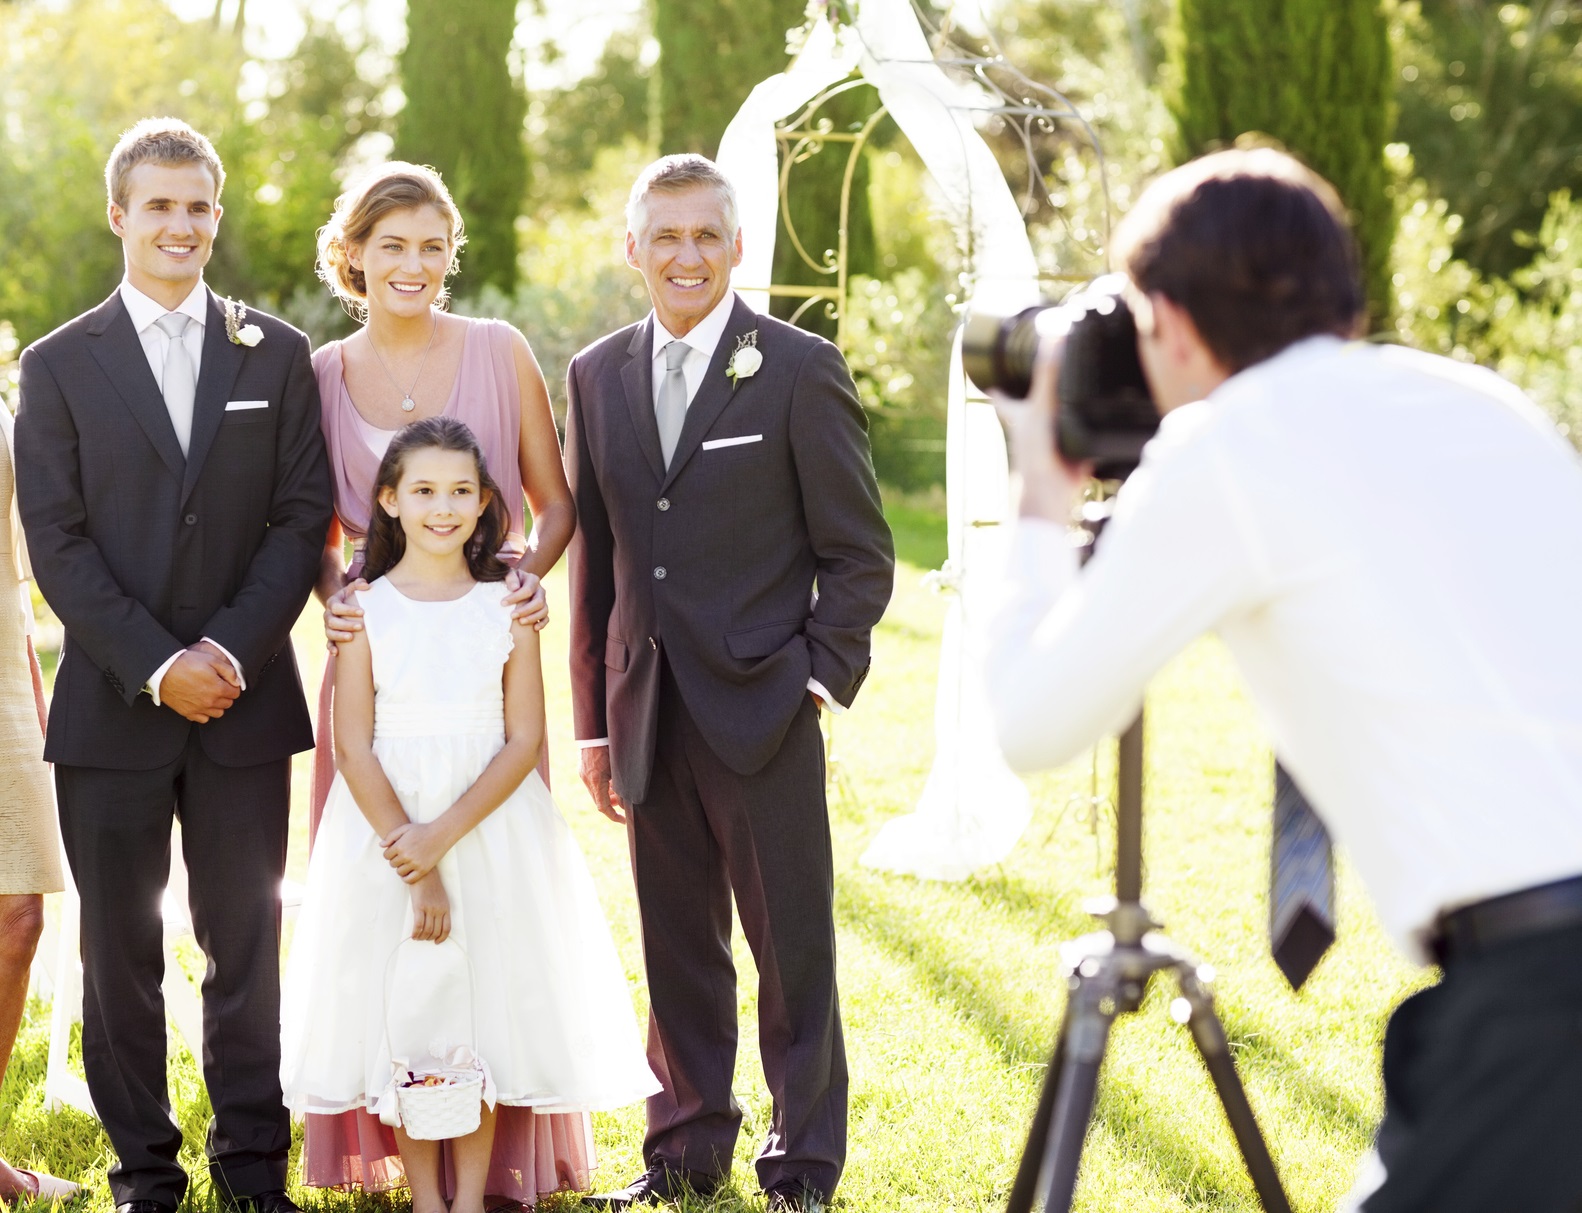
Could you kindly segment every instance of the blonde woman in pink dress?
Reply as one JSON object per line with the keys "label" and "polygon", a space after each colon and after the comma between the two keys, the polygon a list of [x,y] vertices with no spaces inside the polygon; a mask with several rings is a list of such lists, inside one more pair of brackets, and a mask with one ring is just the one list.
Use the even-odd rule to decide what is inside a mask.
{"label": "blonde woman in pink dress", "polygon": [[[375,473],[394,432],[413,421],[444,414],[464,422],[477,436],[490,472],[512,509],[512,532],[501,555],[515,566],[505,601],[520,621],[542,626],[548,615],[539,579],[556,563],[570,540],[576,521],[544,378],[524,337],[507,323],[446,314],[446,285],[464,240],[462,220],[440,175],[426,167],[393,161],[374,169],[338,199],[334,214],[319,235],[318,273],[363,327],[349,338],[323,346],[312,357],[323,405],[322,424],[334,480],[337,523],[331,527],[317,592],[326,605],[326,633],[332,645],[363,626],[351,588],[358,585]],[[542,1192],[586,1187],[595,1159],[588,1116],[580,1113],[536,1114],[529,1107],[500,1109],[488,1185],[492,1209],[512,1201],[531,1206]],[[405,1182],[393,1132],[365,1110],[305,1117],[304,1182],[310,1186],[386,1191]],[[320,696],[310,829],[314,833],[335,773],[331,729],[332,656]],[[533,525],[529,533],[522,523],[524,494]],[[343,555],[346,540],[352,549],[349,566]]]}

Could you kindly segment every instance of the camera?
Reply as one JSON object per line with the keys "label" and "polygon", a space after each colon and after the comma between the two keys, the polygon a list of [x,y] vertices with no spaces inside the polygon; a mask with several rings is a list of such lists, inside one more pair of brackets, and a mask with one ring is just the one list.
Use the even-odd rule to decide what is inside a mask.
{"label": "camera", "polygon": [[1064,336],[1065,346],[1057,384],[1060,406],[1053,439],[1061,457],[1072,463],[1091,462],[1098,479],[1124,479],[1137,467],[1143,446],[1157,430],[1159,419],[1138,355],[1135,320],[1123,297],[1124,274],[1108,274],[1080,287],[1062,302],[1032,307],[1010,316],[971,309],[964,320],[963,363],[967,375],[979,389],[1022,399],[1027,396],[1041,343]]}

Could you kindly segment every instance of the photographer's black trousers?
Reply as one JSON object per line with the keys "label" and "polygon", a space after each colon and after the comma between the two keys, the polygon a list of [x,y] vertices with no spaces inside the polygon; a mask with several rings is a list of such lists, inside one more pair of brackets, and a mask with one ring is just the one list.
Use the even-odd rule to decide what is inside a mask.
{"label": "photographer's black trousers", "polygon": [[1361,1206],[1370,1213],[1582,1213],[1582,926],[1528,937],[1447,966],[1441,982],[1408,998],[1394,1013],[1387,1028],[1383,1063],[1386,1109],[1375,1147],[1385,1170],[1384,1182]]}

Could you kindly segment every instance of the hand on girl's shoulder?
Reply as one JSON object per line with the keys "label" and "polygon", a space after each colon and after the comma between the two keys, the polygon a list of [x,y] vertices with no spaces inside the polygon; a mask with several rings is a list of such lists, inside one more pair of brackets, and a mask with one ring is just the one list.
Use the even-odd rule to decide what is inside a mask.
{"label": "hand on girl's shoulder", "polygon": [[514,614],[514,607],[505,605],[502,600],[500,609],[507,613],[507,624],[513,644],[513,650],[523,650],[537,654],[539,646],[539,631],[533,625],[519,621]]}

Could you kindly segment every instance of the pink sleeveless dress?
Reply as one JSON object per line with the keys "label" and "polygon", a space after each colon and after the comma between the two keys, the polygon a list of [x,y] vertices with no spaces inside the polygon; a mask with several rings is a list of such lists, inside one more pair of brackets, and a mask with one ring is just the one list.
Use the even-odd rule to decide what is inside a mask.
{"label": "pink sleeveless dress", "polygon": [[[508,503],[515,503],[512,538],[518,553],[525,550],[519,457],[520,399],[509,325],[499,321],[471,319],[456,380],[443,412],[467,424],[477,437],[489,471]],[[535,1114],[531,1108],[500,1106],[486,1192],[532,1205],[541,1194],[564,1188],[586,1189],[595,1160],[590,1120],[585,1113]],[[370,444],[370,434],[379,435],[358,413],[345,387],[340,341],[315,350],[312,360],[322,400],[321,423],[333,476],[336,514],[355,550],[349,574],[361,574],[361,546],[367,532],[373,485],[382,456]],[[387,1191],[406,1182],[393,1131],[365,1110],[330,1115],[306,1115],[302,1182],[312,1187]],[[319,698],[310,819],[310,840],[315,834],[335,772],[332,727],[333,655],[327,663]],[[446,1147],[447,1199],[454,1182]],[[547,761],[539,771],[548,782]]]}

